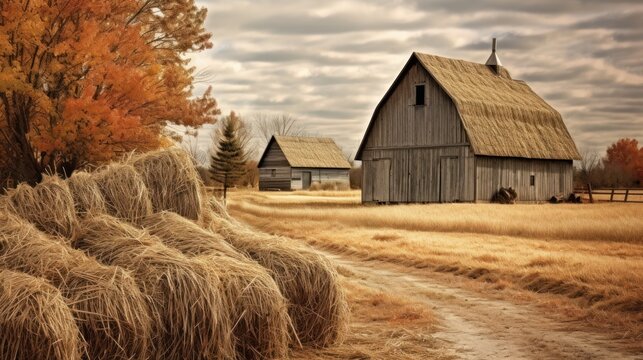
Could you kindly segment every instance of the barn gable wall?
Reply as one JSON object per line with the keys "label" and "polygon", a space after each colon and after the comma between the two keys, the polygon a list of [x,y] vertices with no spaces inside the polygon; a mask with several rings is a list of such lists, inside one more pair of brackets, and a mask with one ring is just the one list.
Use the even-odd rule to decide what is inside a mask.
{"label": "barn gable wall", "polygon": [[[374,120],[373,126],[369,133],[366,142],[365,149],[387,148],[405,146],[427,146],[468,143],[466,133],[463,127],[457,110],[451,99],[431,77],[425,69],[416,62],[407,71],[381,108]],[[415,106],[415,85],[424,83],[426,87],[425,97],[426,101],[426,106]]]}
{"label": "barn gable wall", "polygon": [[[363,177],[362,201],[367,202],[438,202],[443,200],[441,179],[448,179],[452,184],[451,192],[456,194],[452,200],[467,201],[475,201],[475,171],[474,156],[471,152],[467,137],[456,108],[451,99],[431,77],[423,67],[416,63],[411,65],[382,105],[374,120],[367,137],[362,155]],[[419,84],[425,84],[425,106],[415,106],[415,87]],[[378,189],[389,186],[389,192]],[[450,170],[446,169],[448,162]]]}
{"label": "barn gable wall", "polygon": [[261,162],[258,166],[259,168],[259,190],[279,190],[286,191],[291,190],[291,168],[283,152],[274,139],[269,145]]}

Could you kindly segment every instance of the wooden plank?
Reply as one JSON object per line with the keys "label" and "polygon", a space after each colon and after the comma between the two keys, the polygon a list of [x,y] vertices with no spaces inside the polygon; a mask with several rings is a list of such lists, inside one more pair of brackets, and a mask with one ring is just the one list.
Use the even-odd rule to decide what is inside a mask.
{"label": "wooden plank", "polygon": [[390,202],[390,187],[391,159],[378,159],[374,161],[375,169],[375,173],[373,193],[373,197],[374,201],[386,203]]}
{"label": "wooden plank", "polygon": [[440,202],[452,202],[460,200],[460,189],[459,185],[460,173],[459,159],[456,157],[440,157]]}
{"label": "wooden plank", "polygon": [[[423,67],[416,64],[409,69],[382,108],[375,120],[366,142],[365,149],[369,149],[381,147],[395,148],[403,146],[424,146],[468,143],[465,132],[454,104],[450,98],[430,76]],[[422,106],[413,105],[415,84],[426,83],[426,105]]]}
{"label": "wooden plank", "polygon": [[[562,193],[566,195],[573,191],[573,165],[571,161],[509,158],[476,156],[476,199],[483,201],[490,201],[495,192],[501,187],[512,187],[518,192],[518,201],[546,201],[554,195]],[[530,179],[534,175],[535,185],[530,185]]]}

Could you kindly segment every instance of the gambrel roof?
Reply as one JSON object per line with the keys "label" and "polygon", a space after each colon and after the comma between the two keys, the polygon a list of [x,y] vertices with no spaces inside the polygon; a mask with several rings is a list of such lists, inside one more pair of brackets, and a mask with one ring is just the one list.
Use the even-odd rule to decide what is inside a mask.
{"label": "gambrel roof", "polygon": [[355,158],[361,159],[363,149],[371,129],[379,111],[410,67],[416,63],[421,65],[452,100],[456,107],[461,119],[474,153],[478,155],[543,159],[575,160],[581,157],[559,113],[534,92],[524,81],[513,80],[508,72],[501,66],[498,74],[487,65],[414,52],[403,70],[376,108]]}
{"label": "gambrel roof", "polygon": [[302,168],[329,168],[350,169],[351,166],[343,154],[341,150],[331,138],[309,137],[281,136],[277,135],[271,138],[258,164],[260,166],[274,140],[281,149],[291,167]]}

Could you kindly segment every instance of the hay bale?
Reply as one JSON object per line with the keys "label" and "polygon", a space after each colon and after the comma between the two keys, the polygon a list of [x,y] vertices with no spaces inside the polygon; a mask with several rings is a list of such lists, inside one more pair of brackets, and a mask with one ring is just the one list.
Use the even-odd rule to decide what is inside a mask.
{"label": "hay bale", "polygon": [[150,216],[142,221],[142,226],[151,234],[157,236],[168,246],[174,248],[191,257],[200,256],[214,272],[219,274],[225,291],[224,296],[231,311],[231,320],[235,325],[233,335],[237,354],[244,359],[279,359],[287,357],[291,322],[287,310],[286,302],[277,285],[265,269],[235,250],[220,236],[204,229],[191,221],[171,212],[161,212]]}
{"label": "hay bale", "polygon": [[511,187],[507,188],[501,187],[494,195],[492,199],[492,202],[503,204],[514,204],[518,196],[517,192],[512,188]]}
{"label": "hay bale", "polygon": [[68,246],[60,239],[47,237],[29,224],[12,215],[0,212],[0,267],[43,278],[59,289],[73,312],[80,330],[88,344],[87,352],[90,359],[132,359],[145,358],[148,353],[150,326],[149,310],[145,299],[131,275],[121,268],[103,265],[83,253]]}
{"label": "hay bale", "polygon": [[54,176],[45,176],[42,182],[34,187],[29,186],[25,183],[19,184],[17,188],[8,191],[5,204],[8,210],[16,214],[35,225],[40,230],[48,234],[67,238],[71,238],[77,225],[77,220],[74,208],[74,202],[66,182],[59,178]]}
{"label": "hay bale", "polygon": [[193,222],[173,212],[163,211],[163,212],[152,214],[141,221],[141,226],[151,234],[157,236],[168,246],[176,249],[189,256],[197,256],[205,254],[219,254],[243,261],[251,261],[249,258],[239,252],[221,236],[205,229]]}
{"label": "hay bale", "polygon": [[146,153],[134,158],[130,162],[141,175],[150,193],[154,211],[159,212],[165,210],[174,212],[188,219],[198,220],[201,214],[202,206],[202,181],[190,156],[184,150],[173,148]]}
{"label": "hay bale", "polygon": [[115,163],[107,166],[92,175],[105,201],[107,213],[115,217],[132,223],[136,223],[152,213],[152,203],[150,199],[149,192],[142,178],[132,166],[128,165]]}
{"label": "hay bale", "polygon": [[289,302],[289,314],[292,320],[296,334],[302,344],[321,347],[330,345],[341,341],[347,330],[349,312],[344,291],[339,282],[338,275],[332,263],[322,255],[307,247],[284,238],[257,232],[250,229],[228,216],[226,210],[212,199],[213,207],[217,208],[218,214],[213,210],[206,217],[213,220],[205,226],[220,234],[237,249],[248,255],[269,270],[284,296]]}
{"label": "hay bale", "polygon": [[107,212],[105,201],[96,181],[94,179],[89,173],[80,171],[81,172],[75,172],[71,177],[66,180],[71,194],[74,201],[75,210],[78,217],[83,218],[91,213],[101,214]]}
{"label": "hay bale", "polygon": [[63,360],[80,360],[83,345],[79,331],[72,314],[59,291],[44,280],[20,273],[0,269],[0,358],[10,360],[25,360],[40,359]]}
{"label": "hay bale", "polygon": [[114,218],[107,215],[88,217],[81,224],[81,229],[73,245],[105,263],[124,267],[133,273],[141,290],[146,294],[153,316],[152,338],[154,346],[152,359],[229,359],[235,357],[231,336],[233,324],[229,322],[227,305],[222,297],[221,281],[216,274],[209,271],[206,264],[199,260],[190,260],[179,252],[163,245],[159,239]]}

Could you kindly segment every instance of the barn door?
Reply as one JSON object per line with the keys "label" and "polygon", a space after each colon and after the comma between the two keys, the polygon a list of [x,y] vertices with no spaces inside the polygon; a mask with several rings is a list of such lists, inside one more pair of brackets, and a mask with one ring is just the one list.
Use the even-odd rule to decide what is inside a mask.
{"label": "barn door", "polygon": [[390,184],[390,175],[391,159],[378,159],[373,161],[375,171],[375,175],[373,180],[373,197],[374,201],[379,202],[389,202]]}
{"label": "barn door", "polygon": [[303,171],[302,174],[302,188],[305,190],[310,188],[311,184],[311,172],[309,171]]}
{"label": "barn door", "polygon": [[440,202],[452,202],[460,200],[459,185],[460,181],[459,166],[459,162],[458,157],[442,157],[440,160]]}

